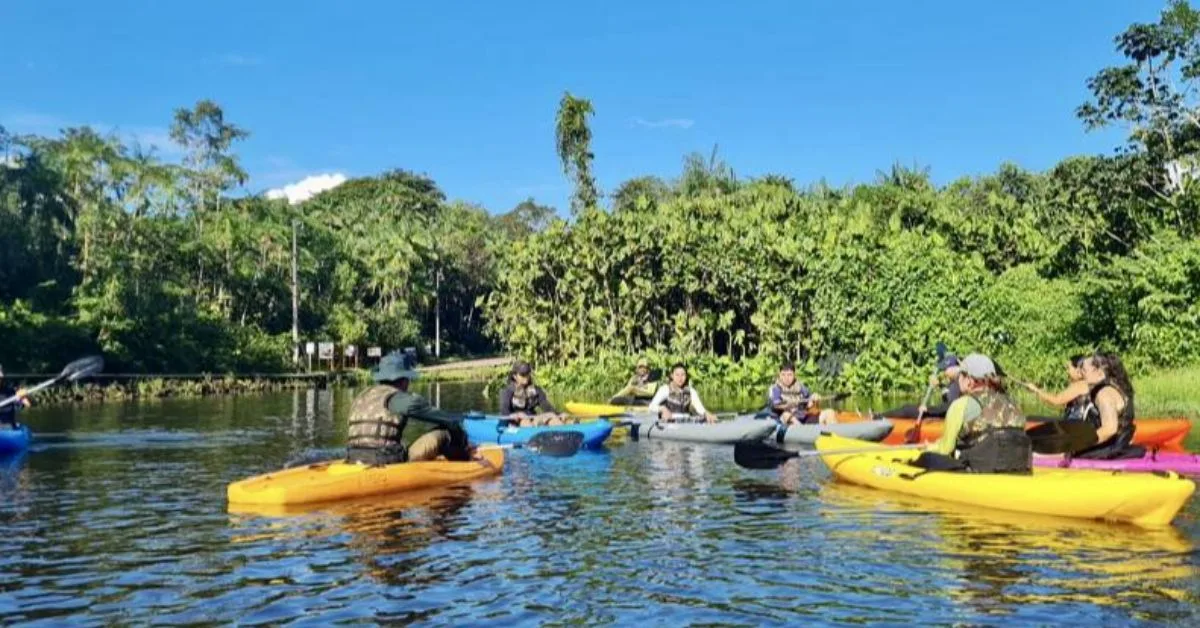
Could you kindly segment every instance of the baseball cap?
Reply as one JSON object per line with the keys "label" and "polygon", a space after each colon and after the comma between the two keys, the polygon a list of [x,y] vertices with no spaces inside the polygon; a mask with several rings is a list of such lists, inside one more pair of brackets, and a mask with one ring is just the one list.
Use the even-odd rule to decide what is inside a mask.
{"label": "baseball cap", "polygon": [[953,367],[960,366],[960,362],[956,355],[952,353],[945,355],[939,364],[939,370],[944,370]]}
{"label": "baseball cap", "polygon": [[965,357],[959,365],[962,371],[966,373],[970,377],[979,379],[997,375],[997,371],[995,363],[987,356],[981,354],[973,353]]}
{"label": "baseball cap", "polygon": [[648,359],[644,357],[638,359],[635,366],[638,367],[644,367],[649,368],[650,364]]}

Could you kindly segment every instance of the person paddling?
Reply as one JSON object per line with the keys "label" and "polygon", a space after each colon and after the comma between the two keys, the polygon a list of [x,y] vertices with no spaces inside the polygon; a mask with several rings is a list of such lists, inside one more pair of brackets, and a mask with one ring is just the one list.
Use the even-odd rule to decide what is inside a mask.
{"label": "person paddling", "polygon": [[906,405],[884,411],[881,416],[892,418],[933,418],[940,419],[946,416],[949,406],[962,395],[958,382],[959,360],[954,354],[946,354],[937,364],[938,371],[930,377],[929,382],[930,391],[943,385],[943,380],[947,383],[942,390],[942,403],[928,408],[924,404],[918,405]]}
{"label": "person paddling", "polygon": [[626,386],[610,399],[609,403],[619,405],[635,405],[650,400],[654,395],[657,385],[651,372],[649,360],[643,357],[637,360],[634,373]]}
{"label": "person paddling", "polygon": [[1043,391],[1035,385],[1027,382],[1023,384],[1025,388],[1038,397],[1043,402],[1056,407],[1063,407],[1063,420],[1082,420],[1084,412],[1089,402],[1089,385],[1084,381],[1083,368],[1086,356],[1082,355],[1075,355],[1065,365],[1068,378],[1068,387],[1059,393],[1052,395]]}
{"label": "person paddling", "polygon": [[501,391],[499,402],[501,415],[509,418],[523,427],[530,426],[563,425],[565,417],[556,410],[547,397],[544,389],[534,384],[531,364],[525,362],[516,362],[509,376],[509,384]]}
{"label": "person paddling", "polygon": [[1025,431],[1026,418],[1013,400],[1008,396],[995,364],[989,357],[981,354],[969,354],[957,366],[956,388],[962,393],[947,409],[942,437],[930,445],[915,461],[914,465],[933,470],[964,470],[983,473],[1029,473],[1032,468],[1032,443]]}
{"label": "person paddling", "polygon": [[0,428],[15,428],[18,424],[17,417],[17,413],[20,408],[28,408],[32,404],[27,396],[24,388],[15,388],[4,381],[3,365],[0,365],[0,400],[7,399],[14,396],[20,399],[19,403],[15,402],[0,408]]}
{"label": "person paddling", "polygon": [[702,416],[707,422],[712,423],[716,422],[716,416],[706,410],[697,392],[690,384],[690,378],[686,367],[681,363],[676,363],[672,368],[669,383],[660,386],[649,405],[649,412],[658,414],[661,420],[670,421],[679,414]]}
{"label": "person paddling", "polygon": [[410,383],[418,377],[417,371],[406,368],[402,355],[388,354],[370,373],[376,384],[357,395],[351,403],[347,444],[347,461],[374,465],[433,460],[441,456],[451,460],[467,461],[473,456],[460,416],[451,415],[431,406],[424,398],[408,391]]}

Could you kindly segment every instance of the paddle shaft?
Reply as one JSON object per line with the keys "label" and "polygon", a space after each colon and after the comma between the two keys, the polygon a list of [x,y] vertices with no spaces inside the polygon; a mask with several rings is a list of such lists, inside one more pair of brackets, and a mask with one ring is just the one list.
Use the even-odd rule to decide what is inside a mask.
{"label": "paddle shaft", "polygon": [[924,444],[905,444],[903,445],[897,445],[856,448],[822,451],[818,450],[794,452],[795,457],[819,456],[834,455],[845,455],[863,453],[871,453],[880,451],[897,450],[923,449],[928,446]]}
{"label": "paddle shaft", "polygon": [[[60,375],[52,379],[47,380],[25,391],[25,396],[28,396],[41,390],[58,383],[66,377],[62,375]],[[18,402],[21,398],[21,396],[15,395],[0,402],[0,408]]]}

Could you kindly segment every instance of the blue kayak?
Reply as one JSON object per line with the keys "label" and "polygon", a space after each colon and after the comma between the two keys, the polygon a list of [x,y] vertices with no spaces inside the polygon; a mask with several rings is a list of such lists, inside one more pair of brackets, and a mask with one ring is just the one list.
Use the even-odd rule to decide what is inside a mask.
{"label": "blue kayak", "polygon": [[28,426],[23,424],[19,424],[14,428],[6,427],[0,428],[0,456],[18,453],[25,451],[29,446],[32,439],[31,432]]}
{"label": "blue kayak", "polygon": [[583,434],[582,448],[593,449],[600,448],[612,431],[613,424],[605,420],[599,420],[576,424],[532,427],[516,427],[511,422],[503,420],[498,416],[472,413],[465,416],[463,423],[471,443],[500,443],[523,444],[529,441],[536,434],[547,431],[564,431],[579,432]]}

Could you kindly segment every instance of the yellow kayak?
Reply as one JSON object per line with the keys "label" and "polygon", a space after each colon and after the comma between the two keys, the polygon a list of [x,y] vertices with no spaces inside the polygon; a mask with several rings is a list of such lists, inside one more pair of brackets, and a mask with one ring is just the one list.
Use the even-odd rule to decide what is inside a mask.
{"label": "yellow kayak", "polygon": [[647,406],[624,406],[598,403],[566,402],[565,407],[568,414],[579,417],[594,417],[620,415],[627,413],[643,413],[648,411]]}
{"label": "yellow kayak", "polygon": [[499,474],[503,467],[505,455],[502,447],[478,448],[481,460],[464,462],[443,460],[403,463],[375,467],[342,461],[324,462],[265,474],[230,483],[227,488],[228,504],[285,505],[308,504],[432,488]]}
{"label": "yellow kayak", "polygon": [[[919,455],[919,450],[883,450],[877,453],[831,454],[821,456],[837,478],[852,483],[888,491],[993,509],[1076,518],[1125,522],[1148,528],[1167,527],[1195,490],[1195,483],[1174,473],[1151,474],[1048,468],[1035,468],[1032,475],[978,474],[955,472],[929,472],[907,464]],[[818,451],[877,448],[876,443],[830,435],[818,437],[815,444]]]}

